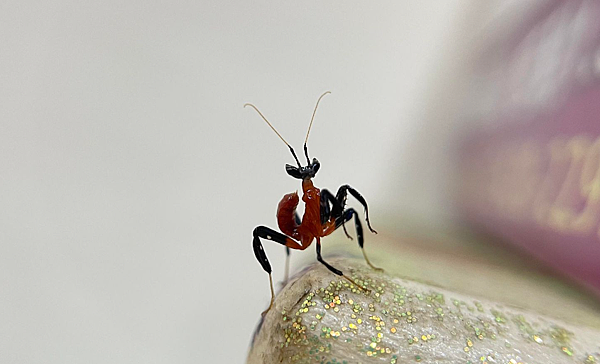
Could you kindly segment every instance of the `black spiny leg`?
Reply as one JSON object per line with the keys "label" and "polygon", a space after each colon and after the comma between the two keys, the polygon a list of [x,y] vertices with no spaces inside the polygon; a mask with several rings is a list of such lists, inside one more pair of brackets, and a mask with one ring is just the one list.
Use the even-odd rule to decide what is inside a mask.
{"label": "black spiny leg", "polygon": [[269,274],[269,278],[271,294],[271,299],[269,307],[262,313],[263,317],[271,308],[274,302],[274,292],[272,278],[272,269],[260,240],[260,238],[274,241],[285,246],[288,241],[293,239],[285,235],[270,228],[263,226],[257,226],[253,232],[253,250],[257,259],[265,271]]}
{"label": "black spiny leg", "polygon": [[327,267],[330,271],[339,276],[343,276],[343,273],[339,270],[335,268],[328,263],[324,261],[321,255],[321,245],[319,240],[317,240],[316,253],[317,251],[317,260]]}
{"label": "black spiny leg", "polygon": [[[339,200],[329,191],[325,189],[321,189],[321,220],[323,225],[326,222],[331,218],[334,218],[337,222],[337,219],[341,218],[343,213],[343,207]],[[342,222],[346,236],[351,240],[353,240],[351,236],[349,235]],[[331,208],[329,207],[329,203],[331,203]]]}
{"label": "black spiny leg", "polygon": [[[376,234],[377,232],[371,227],[369,218],[367,202],[361,194],[353,188],[348,185],[342,185],[339,189],[335,198],[339,201],[343,208],[345,205],[347,194],[348,192],[362,204],[365,210],[365,215],[366,215],[365,219],[368,227],[371,232]],[[345,230],[345,225],[344,228]]]}
{"label": "black spiny leg", "polygon": [[[340,202],[330,191],[326,189],[321,189],[321,211],[322,219],[324,214],[328,217],[332,217],[337,218],[341,216],[343,211],[343,206]],[[329,207],[329,203],[331,203],[331,210]],[[327,221],[328,219],[324,220]]]}
{"label": "black spiny leg", "polygon": [[369,291],[365,289],[365,288],[358,284],[353,280],[345,275],[339,270],[332,266],[328,263],[324,261],[321,255],[321,246],[320,239],[317,238],[316,246],[317,258],[318,261],[327,267],[330,271],[339,276],[341,276],[350,282],[357,287],[362,290]]}
{"label": "black spiny leg", "polygon": [[379,271],[383,271],[383,269],[374,266],[369,260],[366,254],[364,247],[364,243],[363,228],[357,213],[353,208],[348,208],[350,209],[345,210],[343,216],[339,217],[336,221],[336,230],[340,225],[344,227],[344,222],[349,221],[353,216],[354,218],[356,231],[358,243],[360,248],[367,263],[372,269]]}
{"label": "black spiny leg", "polygon": [[287,283],[289,276],[290,255],[290,248],[286,246],[286,251],[285,270],[284,279],[282,283],[282,286],[285,286]]}
{"label": "black spiny leg", "polygon": [[335,200],[335,198],[329,191],[325,189],[321,189],[320,198],[320,216],[321,224],[324,224],[330,219],[331,215],[331,211],[330,202],[334,200]]}

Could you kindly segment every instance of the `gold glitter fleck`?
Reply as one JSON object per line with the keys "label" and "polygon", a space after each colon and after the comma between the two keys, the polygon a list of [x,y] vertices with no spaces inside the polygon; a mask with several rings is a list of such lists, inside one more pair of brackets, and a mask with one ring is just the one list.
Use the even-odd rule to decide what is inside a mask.
{"label": "gold glitter fleck", "polygon": [[503,314],[498,311],[494,310],[491,311],[491,312],[494,316],[495,321],[499,323],[506,323],[506,318]]}
{"label": "gold glitter fleck", "polygon": [[565,346],[564,346],[560,348],[562,349],[561,350],[566,354],[570,356],[574,355],[573,354],[572,350],[569,348]]}
{"label": "gold glitter fleck", "polygon": [[394,327],[393,326],[390,330],[391,333],[396,333],[397,329]]}

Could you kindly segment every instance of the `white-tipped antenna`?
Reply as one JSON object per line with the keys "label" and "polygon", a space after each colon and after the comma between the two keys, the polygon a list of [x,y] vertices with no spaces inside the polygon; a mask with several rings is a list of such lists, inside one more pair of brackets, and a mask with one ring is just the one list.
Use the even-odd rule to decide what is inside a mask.
{"label": "white-tipped antenna", "polygon": [[295,152],[291,146],[279,133],[266,118],[259,110],[257,107],[250,103],[246,103],[243,107],[250,106],[255,109],[262,118],[277,135],[283,142],[287,145],[295,159],[299,167],[301,166],[301,165],[295,153]]}
{"label": "white-tipped antenna", "polygon": [[305,155],[307,159],[308,164],[310,164],[310,160],[308,156],[307,147],[307,142],[312,125],[320,100],[326,95],[332,93],[329,91],[325,91],[318,99],[315,108],[312,115],[308,130],[306,136],[304,144],[304,149]]}
{"label": "white-tipped antenna", "polygon": [[257,107],[250,103],[246,103],[244,106],[244,107],[249,106],[255,109],[262,118],[270,127],[285,144],[289,147],[290,147],[289,143],[284,139],[272,125],[266,118],[259,110]]}
{"label": "white-tipped antenna", "polygon": [[313,112],[309,126],[305,140],[305,143],[306,145],[309,135],[313,122],[318,106],[321,99],[326,95],[332,93],[329,91],[327,91],[321,95],[317,101],[315,108]]}

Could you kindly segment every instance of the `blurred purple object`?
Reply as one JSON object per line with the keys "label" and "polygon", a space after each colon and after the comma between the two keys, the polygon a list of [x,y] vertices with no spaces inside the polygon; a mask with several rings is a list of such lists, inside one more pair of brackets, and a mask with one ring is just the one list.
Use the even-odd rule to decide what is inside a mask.
{"label": "blurred purple object", "polygon": [[477,126],[460,146],[460,183],[458,201],[464,217],[471,225],[523,248],[538,258],[600,292],[600,1],[581,1],[556,1],[544,4],[518,25],[511,25],[511,31],[495,39],[477,61],[476,76],[472,85],[468,118],[475,120]]}

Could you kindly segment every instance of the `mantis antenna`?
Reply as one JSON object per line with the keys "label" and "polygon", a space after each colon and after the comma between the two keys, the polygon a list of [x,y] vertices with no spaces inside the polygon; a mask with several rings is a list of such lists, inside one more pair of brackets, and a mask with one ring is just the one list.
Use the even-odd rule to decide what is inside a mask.
{"label": "mantis antenna", "polygon": [[250,103],[246,103],[243,107],[249,106],[255,109],[262,118],[276,134],[283,142],[287,145],[295,159],[299,167],[301,167],[301,165],[292,146],[286,141],[272,125],[266,118],[259,110],[257,107]]}
{"label": "mantis antenna", "polygon": [[304,144],[304,150],[305,154],[308,164],[310,164],[310,160],[308,156],[307,147],[307,142],[312,125],[320,100],[326,95],[332,93],[329,91],[327,91],[321,95],[317,101],[315,108],[312,115],[308,130],[306,136]]}

